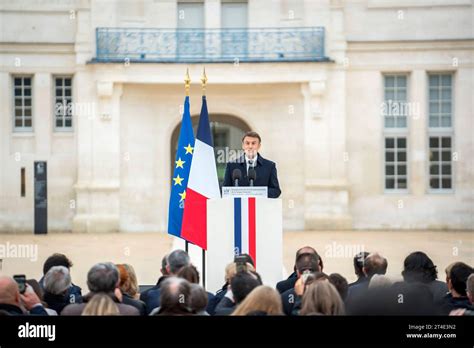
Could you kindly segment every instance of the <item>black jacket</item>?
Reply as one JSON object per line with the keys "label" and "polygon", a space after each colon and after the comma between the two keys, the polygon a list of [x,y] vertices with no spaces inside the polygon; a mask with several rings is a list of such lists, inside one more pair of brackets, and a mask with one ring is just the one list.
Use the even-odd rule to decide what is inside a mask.
{"label": "black jacket", "polygon": [[139,312],[142,316],[146,315],[146,306],[144,302],[140,300],[135,299],[129,295],[124,293],[122,295],[122,303],[128,305],[135,307]]}
{"label": "black jacket", "polygon": [[[253,186],[268,186],[268,198],[278,198],[281,193],[278,180],[276,167],[275,163],[262,157],[259,153],[258,156],[255,168],[256,174],[256,179]],[[247,166],[244,157],[240,157],[236,162],[228,162],[226,168],[223,186],[234,186],[232,179],[232,174],[235,169],[240,169],[242,175],[239,181],[239,186],[250,186],[247,174]]]}
{"label": "black jacket", "polygon": [[[67,294],[61,295],[56,295],[46,292],[45,292],[43,296],[43,300],[48,306],[48,308],[55,310],[59,316],[64,307],[65,307],[70,304],[68,295]],[[81,299],[82,301],[82,296]]]}
{"label": "black jacket", "polygon": [[29,313],[24,313],[20,307],[14,305],[8,304],[0,304],[0,309],[9,313],[9,315],[17,316],[18,315],[33,315],[44,316],[48,316],[48,314],[46,311],[43,306],[36,306],[29,311]]}
{"label": "black jacket", "polygon": [[283,307],[283,311],[286,315],[290,316],[294,315],[298,315],[299,311],[301,308],[301,303],[302,299],[301,297],[296,295],[294,288],[291,288],[281,294],[282,303]]}
{"label": "black jacket", "polygon": [[277,283],[276,286],[277,291],[281,294],[290,289],[294,288],[296,282],[298,278],[296,272],[294,272],[285,280],[283,280]]}
{"label": "black jacket", "polygon": [[215,308],[215,314],[213,315],[220,316],[226,316],[232,314],[236,307],[235,303],[227,297],[223,297],[221,301],[219,302]]}
{"label": "black jacket", "polygon": [[466,296],[460,297],[456,297],[456,298],[451,295],[451,293],[446,294],[443,300],[444,300],[442,304],[442,313],[446,315],[450,315],[448,314],[453,310],[457,309],[461,309],[474,310],[474,308],[467,297]]}

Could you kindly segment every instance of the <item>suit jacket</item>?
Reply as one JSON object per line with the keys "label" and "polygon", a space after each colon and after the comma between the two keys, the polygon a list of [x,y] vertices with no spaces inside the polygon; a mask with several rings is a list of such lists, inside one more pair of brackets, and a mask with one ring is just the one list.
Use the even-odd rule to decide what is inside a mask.
{"label": "suit jacket", "polygon": [[[278,198],[281,193],[277,176],[277,172],[275,163],[262,157],[259,153],[258,156],[255,168],[256,174],[256,179],[253,186],[268,186],[268,198]],[[250,186],[250,185],[247,173],[247,164],[244,157],[240,157],[238,161],[234,162],[228,162],[226,168],[223,186],[233,186],[234,184],[232,180],[232,173],[236,168],[240,169],[242,175],[239,181],[239,186]]]}
{"label": "suit jacket", "polygon": [[283,280],[281,281],[276,284],[277,291],[281,294],[290,289],[294,288],[296,282],[298,278],[296,272],[294,272],[287,278],[289,279]]}

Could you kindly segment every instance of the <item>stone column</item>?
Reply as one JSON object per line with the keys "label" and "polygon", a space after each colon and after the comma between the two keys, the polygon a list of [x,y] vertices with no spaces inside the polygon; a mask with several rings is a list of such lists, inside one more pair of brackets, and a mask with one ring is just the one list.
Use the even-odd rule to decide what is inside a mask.
{"label": "stone column", "polygon": [[[120,99],[122,92],[122,84],[114,84],[109,81],[98,81],[95,86],[96,92],[95,97],[90,96],[93,91],[89,90],[89,97],[97,102],[92,106],[93,112],[88,116],[78,117],[78,180],[75,186],[76,194],[76,214],[73,220],[73,232],[114,232],[119,230],[120,184]],[[82,82],[87,84],[91,80],[91,76],[81,76]],[[87,97],[87,91],[83,91],[82,97]],[[80,87],[85,85],[79,83]]]}
{"label": "stone column", "polygon": [[[345,162],[349,159],[345,147],[345,108],[343,98],[336,107],[329,108],[332,102],[327,101],[328,95],[327,80],[324,78],[317,81],[312,81],[302,86],[305,107],[304,126],[305,131],[304,150],[305,182],[305,211],[304,215],[305,223],[305,229],[352,229],[352,220],[349,214],[349,194]],[[344,93],[344,80],[332,78],[332,88],[342,89],[340,93]]]}

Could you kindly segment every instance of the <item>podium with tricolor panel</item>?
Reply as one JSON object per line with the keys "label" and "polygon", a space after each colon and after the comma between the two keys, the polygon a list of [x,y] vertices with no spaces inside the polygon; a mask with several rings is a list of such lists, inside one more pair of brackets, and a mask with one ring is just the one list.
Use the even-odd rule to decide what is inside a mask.
{"label": "podium with tricolor panel", "polygon": [[264,284],[274,287],[277,282],[281,280],[282,274],[282,199],[271,199],[260,197],[243,197],[217,198],[207,200],[207,241],[206,264],[206,290],[214,292],[221,288],[224,283],[224,266],[233,261],[236,254],[245,253],[249,254],[255,262],[257,271],[261,276]]}

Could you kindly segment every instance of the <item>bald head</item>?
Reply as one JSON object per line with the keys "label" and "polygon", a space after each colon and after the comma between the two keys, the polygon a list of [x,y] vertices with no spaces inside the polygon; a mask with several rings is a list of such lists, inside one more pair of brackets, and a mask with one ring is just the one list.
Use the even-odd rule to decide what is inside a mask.
{"label": "bald head", "polygon": [[0,304],[4,304],[19,305],[20,301],[20,295],[18,286],[15,280],[8,276],[0,276]]}
{"label": "bald head", "polygon": [[366,276],[370,278],[371,277],[376,274],[383,275],[387,274],[386,273],[387,268],[388,264],[387,259],[381,256],[380,254],[376,253],[371,253],[365,258],[364,262],[363,271]]}

